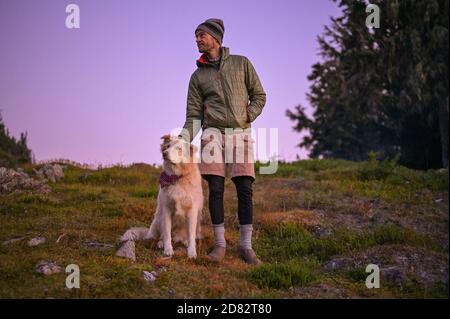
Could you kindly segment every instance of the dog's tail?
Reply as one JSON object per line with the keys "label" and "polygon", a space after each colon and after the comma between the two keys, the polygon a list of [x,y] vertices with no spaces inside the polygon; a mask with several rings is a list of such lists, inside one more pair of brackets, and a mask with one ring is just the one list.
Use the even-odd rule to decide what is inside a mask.
{"label": "dog's tail", "polygon": [[133,241],[135,241],[147,239],[146,237],[148,230],[148,228],[140,227],[135,227],[128,229],[120,238],[120,242]]}

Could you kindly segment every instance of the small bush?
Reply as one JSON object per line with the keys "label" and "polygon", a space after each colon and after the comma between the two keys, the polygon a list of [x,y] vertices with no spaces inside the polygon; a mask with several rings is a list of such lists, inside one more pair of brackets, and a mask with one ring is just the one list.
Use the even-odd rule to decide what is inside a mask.
{"label": "small bush", "polygon": [[395,169],[398,165],[398,162],[400,158],[400,154],[397,154],[394,158],[390,159],[387,158],[381,162],[377,158],[377,153],[372,151],[368,155],[368,161],[361,166],[358,171],[358,178],[363,181],[368,180],[384,180],[393,173]]}

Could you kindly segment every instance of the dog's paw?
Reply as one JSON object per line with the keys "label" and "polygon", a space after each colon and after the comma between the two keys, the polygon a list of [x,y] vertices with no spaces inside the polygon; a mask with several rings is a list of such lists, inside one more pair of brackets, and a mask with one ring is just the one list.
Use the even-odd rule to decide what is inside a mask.
{"label": "dog's paw", "polygon": [[174,254],[173,248],[171,246],[169,247],[164,248],[164,255],[170,257],[168,256],[173,256]]}
{"label": "dog's paw", "polygon": [[195,247],[191,248],[193,247],[188,247],[187,252],[187,254],[188,258],[193,259],[194,259],[198,256],[197,255]]}
{"label": "dog's paw", "polygon": [[159,240],[157,243],[157,248],[162,249],[163,249],[164,245],[162,240]]}

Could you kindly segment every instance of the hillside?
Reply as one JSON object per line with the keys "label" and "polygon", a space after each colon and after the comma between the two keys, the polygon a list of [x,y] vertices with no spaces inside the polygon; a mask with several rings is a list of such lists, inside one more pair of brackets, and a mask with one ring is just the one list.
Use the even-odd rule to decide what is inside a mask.
{"label": "hillside", "polygon": [[[0,223],[2,227],[0,251],[0,298],[281,298],[448,298],[448,170],[415,171],[390,163],[380,163],[375,160],[361,163],[336,160],[306,160],[293,163],[281,163],[277,174],[257,177],[254,188],[255,221],[254,246],[264,265],[250,268],[237,257],[238,233],[235,187],[228,178],[225,192],[226,234],[228,249],[224,263],[218,266],[208,262],[205,257],[213,241],[206,201],[203,222],[204,239],[199,242],[199,259],[189,262],[182,247],[176,248],[176,256],[167,260],[153,241],[136,243],[136,262],[114,256],[118,236],[131,227],[149,225],[155,210],[160,168],[142,164],[118,166],[96,170],[66,165],[63,180],[48,183],[52,190],[49,194],[26,193],[0,196]],[[365,285],[365,266],[376,263],[381,269],[381,288],[368,290]],[[65,287],[66,274],[63,269],[69,264],[78,264],[81,271],[81,288],[69,290]],[[37,273],[34,268],[42,260],[54,262],[62,267],[62,272],[48,276]],[[153,284],[143,280],[143,271],[156,270],[166,268]],[[37,236],[46,237],[46,243],[33,247],[27,245],[28,240]],[[31,165],[24,168],[31,177],[35,174]]]}

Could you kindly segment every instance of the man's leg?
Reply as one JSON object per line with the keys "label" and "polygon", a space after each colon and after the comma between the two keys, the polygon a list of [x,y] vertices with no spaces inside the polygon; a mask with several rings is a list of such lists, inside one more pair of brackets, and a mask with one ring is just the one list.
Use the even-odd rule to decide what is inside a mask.
{"label": "man's leg", "polygon": [[225,178],[221,176],[215,175],[203,175],[203,178],[208,182],[209,194],[209,209],[213,226],[214,238],[214,248],[212,252],[208,255],[213,261],[218,262],[222,261],[224,257],[225,253],[226,243],[224,235],[225,231],[224,222],[224,205],[223,201],[224,189],[224,184]]}
{"label": "man's leg", "polygon": [[262,262],[257,257],[252,248],[252,244],[253,218],[253,199],[252,184],[255,179],[251,176],[237,176],[232,178],[236,188],[238,199],[238,214],[240,226],[240,240],[239,253],[246,262],[252,264],[259,264]]}

